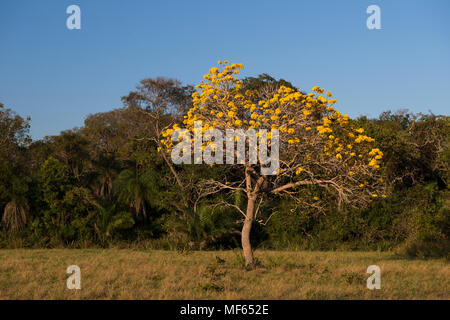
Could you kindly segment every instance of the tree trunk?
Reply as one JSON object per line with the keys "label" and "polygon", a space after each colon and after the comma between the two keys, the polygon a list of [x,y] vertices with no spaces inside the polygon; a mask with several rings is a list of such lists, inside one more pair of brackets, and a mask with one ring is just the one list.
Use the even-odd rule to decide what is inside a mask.
{"label": "tree trunk", "polygon": [[244,257],[246,266],[254,266],[254,259],[253,252],[251,247],[250,238],[250,233],[252,225],[254,218],[254,208],[256,197],[250,196],[248,199],[246,214],[246,218],[245,218],[242,230],[241,237],[243,252]]}

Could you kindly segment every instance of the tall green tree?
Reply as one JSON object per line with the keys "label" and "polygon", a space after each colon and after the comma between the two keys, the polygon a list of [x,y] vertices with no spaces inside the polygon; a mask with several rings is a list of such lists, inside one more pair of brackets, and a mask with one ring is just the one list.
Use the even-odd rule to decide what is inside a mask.
{"label": "tall green tree", "polygon": [[24,150],[28,147],[31,141],[29,134],[30,123],[30,118],[25,119],[15,113],[10,109],[5,108],[0,102],[0,208],[3,208],[2,222],[5,228],[12,232],[22,231],[26,226],[28,214],[28,206],[26,194],[28,190],[28,184],[30,179],[26,176],[26,159]]}
{"label": "tall green tree", "polygon": [[147,171],[141,174],[136,170],[126,169],[120,173],[116,180],[116,190],[118,196],[118,200],[126,204],[134,210],[134,214],[138,217],[140,216],[146,221],[151,208],[152,202],[151,200],[156,198],[157,191],[155,187],[157,185],[157,181],[155,173],[150,171]]}
{"label": "tall green tree", "polygon": [[15,233],[24,230],[28,220],[29,208],[27,199],[28,185],[30,178],[26,177],[18,177],[13,175],[9,186],[6,192],[7,197],[9,201],[5,206],[2,219],[2,222],[8,231]]}

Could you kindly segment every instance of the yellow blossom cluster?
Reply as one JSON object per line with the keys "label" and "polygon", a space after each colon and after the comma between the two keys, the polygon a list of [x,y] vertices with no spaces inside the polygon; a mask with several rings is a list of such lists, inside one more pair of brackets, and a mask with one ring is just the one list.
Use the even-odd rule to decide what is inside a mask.
{"label": "yellow blossom cluster", "polygon": [[[282,85],[271,92],[245,89],[243,82],[236,77],[243,68],[242,64],[232,64],[228,61],[219,61],[218,66],[211,68],[197,87],[197,91],[192,96],[192,106],[184,117],[182,126],[190,132],[194,132],[194,121],[201,120],[203,124],[202,132],[212,129],[218,129],[225,133],[225,129],[241,129],[245,130],[254,129],[278,129],[280,133],[280,144],[282,152],[301,153],[305,145],[310,145],[322,152],[314,158],[318,161],[332,161],[343,168],[349,168],[359,166],[368,166],[372,169],[379,169],[383,154],[380,150],[372,148],[373,138],[364,135],[364,128],[354,127],[347,114],[343,115],[334,107],[338,100],[332,98],[332,93],[318,86],[313,87],[311,93],[304,93],[294,88]],[[165,146],[165,151],[170,151],[172,147],[171,134],[179,127],[175,125],[163,131],[161,143]],[[361,171],[353,168],[348,175],[355,179]],[[297,166],[292,173],[298,175],[305,170]],[[203,148],[213,142],[207,140],[203,142]]]}
{"label": "yellow blossom cluster", "polygon": [[368,155],[374,157],[370,159],[369,165],[375,168],[376,169],[380,168],[380,167],[379,163],[383,156],[383,154],[381,150],[377,148],[373,148],[368,154]]}

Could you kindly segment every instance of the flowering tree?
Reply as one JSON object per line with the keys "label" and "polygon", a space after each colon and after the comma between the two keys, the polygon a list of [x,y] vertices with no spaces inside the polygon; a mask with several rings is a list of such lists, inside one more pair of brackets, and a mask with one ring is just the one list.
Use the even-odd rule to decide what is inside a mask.
{"label": "flowering tree", "polygon": [[[242,172],[235,181],[225,181],[209,180],[202,183],[203,196],[225,191],[243,191],[247,198],[247,206],[245,211],[231,203],[222,203],[234,207],[244,216],[241,239],[246,265],[254,265],[253,253],[250,243],[250,232],[254,221],[263,222],[257,217],[262,202],[272,196],[286,196],[294,199],[296,204],[308,204],[319,209],[332,199],[336,200],[339,206],[344,203],[360,206],[370,202],[372,198],[382,196],[383,181],[380,177],[380,164],[383,154],[379,149],[373,147],[374,139],[363,134],[365,129],[354,127],[347,114],[343,115],[335,109],[336,100],[332,98],[332,94],[317,86],[308,94],[286,86],[266,86],[250,90],[236,76],[244,66],[240,64],[231,64],[227,61],[219,62],[219,68],[213,66],[197,87],[198,91],[193,93],[193,105],[184,117],[183,123],[186,131],[181,135],[182,140],[200,144],[203,151],[214,155],[225,141],[216,137],[212,139],[207,134],[214,128],[223,132],[227,130],[271,130],[267,135],[267,147],[274,147],[273,132],[279,132],[279,166],[275,174],[264,174],[263,168],[267,166],[262,161],[256,162],[250,160],[251,151],[247,148],[242,161],[235,161],[232,165]],[[164,152],[173,152],[177,144],[172,135],[180,126],[175,124],[163,131],[161,143]],[[309,199],[299,195],[299,189],[312,185],[327,191],[327,198],[322,199],[320,191]],[[192,138],[191,132],[195,136],[197,130],[196,121],[202,121],[201,130],[206,137],[199,142]],[[180,153],[188,153],[189,158],[195,154],[191,149],[183,148]],[[202,159],[195,155],[194,163],[201,163]],[[246,135],[245,139],[248,144],[251,135]],[[262,148],[261,139],[257,149]]]}

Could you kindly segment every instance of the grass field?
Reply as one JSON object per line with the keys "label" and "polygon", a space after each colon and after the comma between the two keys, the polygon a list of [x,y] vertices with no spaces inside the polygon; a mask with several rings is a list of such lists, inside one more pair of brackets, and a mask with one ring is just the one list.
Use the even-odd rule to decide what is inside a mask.
{"label": "grass field", "polygon": [[[410,260],[397,257],[391,253],[367,252],[293,252],[255,251],[260,267],[248,271],[243,267],[240,251],[185,252],[106,249],[71,250],[67,249],[43,250],[0,250],[0,299],[450,299],[450,263],[445,260]],[[366,270],[369,265],[378,265],[381,269],[381,290],[369,290],[366,286]],[[68,265],[78,265],[81,269],[81,290],[69,290],[66,286]]]}

